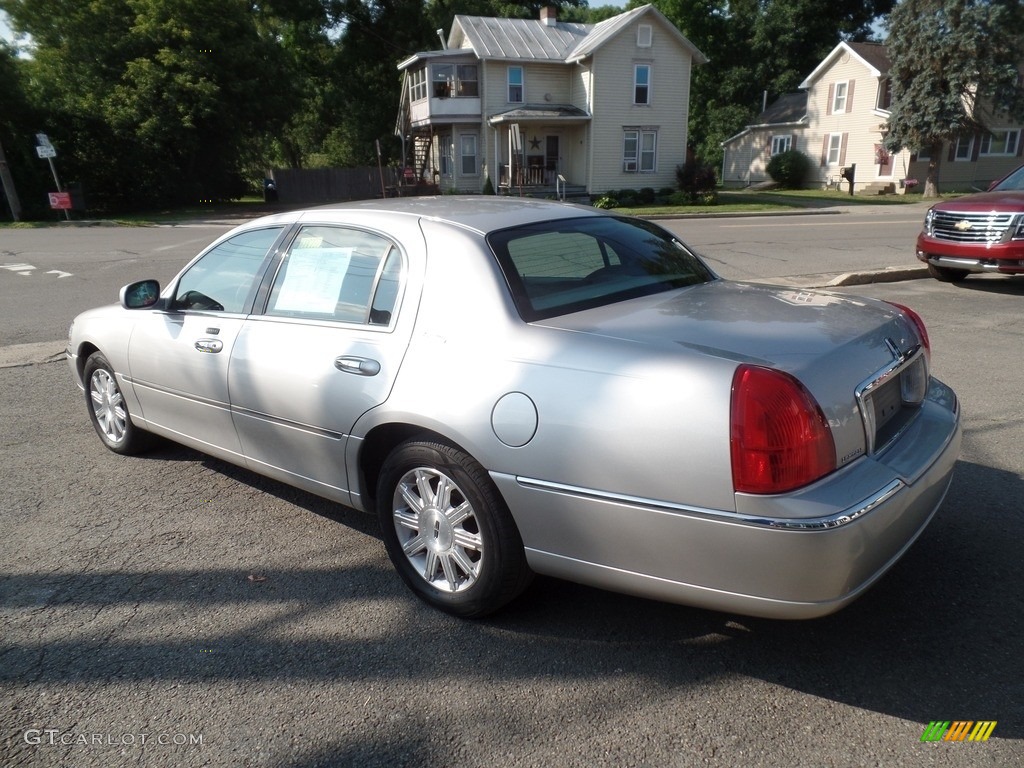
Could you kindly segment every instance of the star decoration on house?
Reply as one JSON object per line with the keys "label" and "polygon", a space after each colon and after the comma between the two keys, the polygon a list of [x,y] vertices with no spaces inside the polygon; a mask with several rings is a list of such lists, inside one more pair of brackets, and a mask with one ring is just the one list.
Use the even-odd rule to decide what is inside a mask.
{"label": "star decoration on house", "polygon": [[538,150],[540,146],[540,142],[539,138],[535,137],[530,140],[530,148],[533,150]]}

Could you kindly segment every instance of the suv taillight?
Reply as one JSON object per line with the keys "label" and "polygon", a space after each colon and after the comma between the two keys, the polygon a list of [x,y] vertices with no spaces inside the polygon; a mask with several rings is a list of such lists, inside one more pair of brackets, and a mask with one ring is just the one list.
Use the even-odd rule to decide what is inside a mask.
{"label": "suv taillight", "polygon": [[762,494],[782,493],[809,484],[835,470],[836,465],[834,441],[828,424],[818,404],[801,383],[788,374],[772,369],[743,364],[738,367],[733,378],[731,406],[731,457],[734,489],[739,492]]}

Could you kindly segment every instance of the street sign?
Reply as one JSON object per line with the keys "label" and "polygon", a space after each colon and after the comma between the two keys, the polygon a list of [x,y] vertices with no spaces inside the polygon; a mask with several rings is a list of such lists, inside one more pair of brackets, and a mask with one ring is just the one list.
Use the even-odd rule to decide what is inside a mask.
{"label": "street sign", "polygon": [[47,147],[52,146],[50,141],[47,135],[43,133],[37,133],[36,136],[37,144],[40,146]]}
{"label": "street sign", "polygon": [[51,158],[56,157],[57,153],[54,147],[50,146],[43,146],[41,145],[36,147],[36,151],[39,158]]}
{"label": "street sign", "polygon": [[50,192],[48,193],[50,208],[56,210],[70,210],[72,207],[71,197],[69,192]]}

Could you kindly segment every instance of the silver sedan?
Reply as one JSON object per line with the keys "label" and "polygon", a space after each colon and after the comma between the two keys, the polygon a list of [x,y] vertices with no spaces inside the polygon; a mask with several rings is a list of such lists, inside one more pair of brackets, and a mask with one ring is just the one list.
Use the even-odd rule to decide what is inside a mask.
{"label": "silver sedan", "polygon": [[959,406],[953,391],[931,376],[928,334],[915,312],[886,302],[724,281],[673,235],[650,222],[563,204],[489,197],[365,201],[272,216],[244,224],[210,245],[163,289],[152,279],[123,287],[119,304],[82,313],[71,326],[67,357],[100,440],[115,453],[134,454],[161,436],[379,517],[385,547],[401,578],[425,602],[462,617],[484,616],[518,596],[535,572],[661,600],[767,617],[810,618],[839,610],[875,583],[922,532],[945,496],[960,445]]}

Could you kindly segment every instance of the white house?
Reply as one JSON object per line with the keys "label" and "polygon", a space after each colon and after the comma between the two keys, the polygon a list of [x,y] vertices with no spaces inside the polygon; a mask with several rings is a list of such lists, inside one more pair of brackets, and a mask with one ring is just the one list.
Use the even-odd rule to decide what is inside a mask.
{"label": "white house", "polygon": [[552,193],[566,186],[579,193],[596,194],[612,189],[674,186],[676,169],[686,158],[691,66],[706,62],[706,57],[652,5],[644,5],[594,25],[558,22],[554,8],[544,8],[538,21],[457,15],[441,50],[419,52],[398,64],[404,79],[396,132],[402,139],[409,179],[437,183],[443,191],[480,192],[488,178],[498,191]]}
{"label": "white house", "polygon": [[[906,148],[896,153],[887,152],[883,144],[890,115],[891,92],[888,55],[882,43],[839,43],[801,84],[801,93],[784,95],[761,114],[756,121],[725,141],[722,180],[726,186],[744,186],[769,180],[765,166],[773,155],[789,149],[798,149],[813,158],[813,173],[807,185],[826,184],[839,180],[841,169],[853,167],[856,193],[903,192],[926,178],[928,157]],[[990,133],[965,137],[944,146],[939,179],[940,190],[964,190],[982,188],[1020,164],[1023,147],[1020,125],[1005,120]]]}

